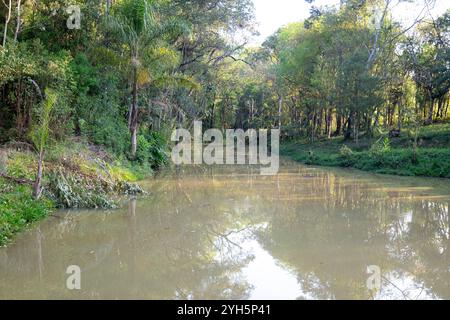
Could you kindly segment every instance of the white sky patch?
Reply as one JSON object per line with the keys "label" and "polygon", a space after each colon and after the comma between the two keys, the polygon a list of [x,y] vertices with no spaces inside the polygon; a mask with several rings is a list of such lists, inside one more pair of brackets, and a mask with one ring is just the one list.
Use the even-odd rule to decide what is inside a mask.
{"label": "white sky patch", "polygon": [[[253,0],[255,7],[256,15],[256,19],[259,25],[258,30],[261,35],[255,39],[253,44],[261,44],[264,40],[275,32],[281,27],[287,24],[304,20],[309,17],[311,5],[304,0]],[[413,3],[402,3],[398,4],[398,0],[392,0],[393,14],[396,20],[400,21],[407,27],[414,21],[421,12],[424,7],[424,0],[417,0]],[[450,1],[446,0],[436,0],[435,8],[430,8],[434,18],[440,15],[450,8]],[[313,5],[319,7],[329,5],[339,5],[340,0],[316,0]],[[422,14],[426,14],[425,10]]]}

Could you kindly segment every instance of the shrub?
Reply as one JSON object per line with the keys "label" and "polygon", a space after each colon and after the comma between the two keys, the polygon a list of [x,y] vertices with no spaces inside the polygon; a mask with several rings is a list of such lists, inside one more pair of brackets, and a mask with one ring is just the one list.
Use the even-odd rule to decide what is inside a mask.
{"label": "shrub", "polygon": [[147,140],[145,136],[141,135],[139,135],[137,140],[138,142],[136,156],[135,160],[141,164],[147,164],[149,161],[151,155],[150,154],[150,149],[151,145],[149,141]]}
{"label": "shrub", "polygon": [[117,203],[111,195],[129,195],[144,194],[145,192],[139,185],[116,178],[98,175],[86,175],[80,172],[70,171],[61,168],[55,170],[49,174],[49,182],[47,190],[48,197],[54,201],[57,207],[66,208],[93,208],[112,209],[117,208]]}
{"label": "shrub", "polygon": [[339,157],[341,161],[341,165],[347,167],[352,166],[354,162],[354,152],[346,145],[344,145],[340,148],[339,153]]}
{"label": "shrub", "polygon": [[8,157],[5,162],[5,168],[7,172],[10,176],[32,180],[35,178],[35,173],[36,163],[35,156],[30,152],[24,152],[10,151]]}
{"label": "shrub", "polygon": [[141,165],[149,165],[153,169],[157,169],[163,166],[168,163],[167,148],[167,143],[165,139],[161,133],[157,132],[151,132],[146,135],[138,135],[138,145],[136,157],[136,161]]}
{"label": "shrub", "polygon": [[168,163],[168,159],[167,150],[168,146],[167,142],[165,138],[161,133],[157,132],[151,132],[149,136],[150,148],[149,150],[150,154],[150,164],[153,169],[157,169],[163,167]]}
{"label": "shrub", "polygon": [[353,156],[353,152],[347,145],[343,145],[340,149],[339,152],[341,157],[349,158],[349,157]]}
{"label": "shrub", "polygon": [[8,243],[14,234],[22,230],[29,224],[39,220],[49,214],[52,208],[51,202],[45,199],[35,200],[31,195],[31,189],[27,186],[13,186],[6,183],[0,179],[0,246]]}
{"label": "shrub", "polygon": [[371,147],[369,151],[370,156],[375,159],[379,160],[386,154],[391,151],[391,147],[389,138],[386,137],[386,138],[376,141]]}
{"label": "shrub", "polygon": [[311,165],[315,164],[317,159],[317,157],[314,152],[313,150],[309,150],[308,152],[307,159],[305,163]]}
{"label": "shrub", "polygon": [[57,206],[63,208],[104,208],[102,209],[116,208],[116,203],[107,195],[113,190],[109,186],[99,179],[90,179],[79,174],[72,173],[60,170],[49,173],[49,183],[46,191],[48,196],[53,200],[54,200]]}

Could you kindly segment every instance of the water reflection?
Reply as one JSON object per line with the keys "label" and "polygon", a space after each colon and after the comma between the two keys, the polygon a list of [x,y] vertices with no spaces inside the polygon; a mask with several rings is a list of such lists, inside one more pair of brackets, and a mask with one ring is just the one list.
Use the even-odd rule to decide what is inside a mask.
{"label": "water reflection", "polygon": [[[349,171],[306,168],[287,162],[282,167],[280,174],[274,177],[260,176],[257,168],[233,167],[207,167],[181,168],[146,183],[153,196],[145,199],[132,199],[120,210],[108,212],[100,211],[64,211],[50,218],[18,238],[15,244],[0,250],[0,298],[28,298],[41,299],[72,298],[95,299],[141,298],[146,299],[401,299],[450,298],[449,211],[450,195],[448,182],[444,180],[402,178],[364,174]],[[370,265],[379,265],[383,275],[381,291],[371,292],[366,288],[366,268]],[[75,264],[82,269],[81,291],[66,290],[66,267]]]}

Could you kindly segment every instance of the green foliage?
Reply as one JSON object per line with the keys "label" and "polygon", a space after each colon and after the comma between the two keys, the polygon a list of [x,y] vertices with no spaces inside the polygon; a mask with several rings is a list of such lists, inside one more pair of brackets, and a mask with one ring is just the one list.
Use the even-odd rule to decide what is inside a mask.
{"label": "green foliage", "polygon": [[149,151],[150,155],[150,163],[152,168],[157,169],[161,168],[167,164],[169,160],[168,155],[168,143],[166,138],[159,132],[151,132],[149,135],[148,140],[150,143]]}
{"label": "green foliage", "polygon": [[[137,169],[135,168],[131,169],[126,167],[122,164],[116,164],[108,167],[111,177],[115,180],[133,182],[140,180],[144,176],[140,176]],[[149,172],[146,173],[149,174]]]}
{"label": "green foliage", "polygon": [[54,107],[57,101],[57,95],[53,90],[47,89],[45,93],[46,95],[46,99],[43,103],[39,113],[37,116],[38,118],[30,132],[30,138],[34,145],[38,153],[43,153],[46,145],[49,139],[50,130],[51,114]]}
{"label": "green foliage", "polygon": [[8,158],[5,162],[5,171],[8,175],[29,180],[33,180],[35,178],[37,161],[36,163],[36,157],[33,153],[29,152],[22,152],[12,151],[8,153]]}
{"label": "green foliage", "polygon": [[[341,139],[335,139],[331,141],[323,142],[317,142],[313,144],[298,142],[294,142],[284,143],[280,150],[282,154],[302,163],[313,165],[347,167],[379,173],[412,176],[425,176],[446,178],[450,178],[450,162],[446,160],[450,157],[450,150],[447,145],[448,141],[444,141],[443,137],[447,136],[447,131],[442,129],[448,125],[435,125],[428,128],[421,133],[419,138],[424,141],[426,136],[433,135],[437,141],[443,141],[439,146],[435,143],[425,144],[421,148],[414,151],[410,146],[409,141],[404,138],[393,139],[391,140],[384,138],[378,139],[373,143],[366,141],[361,142],[358,150],[352,149],[346,145],[341,145]],[[360,147],[362,143],[367,147]]]}
{"label": "green foliage", "polygon": [[340,149],[339,152],[340,156],[344,158],[351,158],[349,157],[353,156],[353,152],[351,148],[344,144]]}
{"label": "green foliage", "polygon": [[137,185],[130,182],[138,180],[141,177],[137,171],[132,168],[128,168],[126,163],[121,163],[117,161],[103,149],[77,142],[72,142],[71,144],[65,145],[60,145],[60,152],[54,151],[50,158],[52,162],[49,165],[49,172],[46,176],[47,183],[45,191],[48,197],[53,200],[57,207],[68,208],[97,208],[108,209],[117,207],[117,196],[127,194],[141,194],[145,192]]}
{"label": "green foliage", "polygon": [[67,51],[49,52],[37,38],[29,41],[11,44],[5,49],[0,50],[0,63],[2,67],[0,71],[0,97],[2,104],[0,111],[0,131],[6,130],[8,133],[7,137],[2,137],[2,140],[15,139],[23,139],[30,130],[30,121],[37,106],[39,106],[43,98],[44,89],[51,86],[59,96],[58,108],[55,113],[55,122],[51,122],[51,129],[57,137],[63,137],[70,129],[70,114],[72,109],[70,102],[74,85],[69,66],[71,59],[70,55]]}
{"label": "green foliage", "polygon": [[52,199],[57,205],[58,207],[65,208],[98,208],[107,209],[116,208],[117,204],[108,194],[113,190],[108,190],[109,186],[102,181],[65,171],[55,171],[48,174],[49,183],[47,191],[48,197]]}
{"label": "green foliage", "polygon": [[[114,1],[107,15],[104,1],[88,0],[41,0],[38,5],[22,1],[20,26],[17,40],[13,39],[15,29],[11,23],[7,35],[7,45],[0,48],[0,142],[18,141],[32,143],[44,162],[43,188],[45,193],[57,207],[90,207],[107,208],[115,206],[114,195],[143,193],[139,186],[128,183],[145,177],[168,162],[166,129],[171,132],[174,125],[202,115],[209,105],[220,97],[209,89],[228,83],[223,93],[237,99],[234,89],[244,82],[231,82],[240,68],[235,68],[222,78],[221,69],[229,65],[231,58],[223,58],[228,54],[240,54],[231,40],[237,31],[251,32],[253,13],[251,0],[219,0],[213,7],[208,1],[148,0]],[[18,202],[17,210],[7,216],[3,214],[6,202],[0,205],[0,235],[14,233],[12,225],[22,225],[41,217],[43,202],[33,201],[28,197],[28,187],[17,189],[7,187],[1,195],[3,200],[14,193]],[[14,177],[32,180],[36,178],[36,157],[30,152],[8,152],[7,160],[0,160],[0,170]],[[71,30],[66,27],[67,15],[64,9],[73,4],[80,6],[82,15],[81,30]],[[130,132],[135,123],[140,131],[137,160],[132,163],[126,160],[131,145]],[[266,111],[271,107],[262,97],[270,90],[255,88]],[[131,111],[133,87],[136,91],[136,113]],[[233,103],[230,99],[219,106],[228,109]],[[228,123],[232,123],[233,117],[227,114]],[[14,209],[8,199],[8,210]],[[27,218],[14,220],[22,215]]]}
{"label": "green foliage", "polygon": [[[70,52],[63,50],[52,55],[47,67],[45,77],[41,80],[45,89],[44,92],[49,90],[50,94],[57,97],[57,107],[52,112],[52,122],[49,124],[53,135],[58,139],[63,139],[69,134],[73,132],[73,123],[71,119],[71,116],[74,110],[73,101],[73,97],[76,91],[76,83],[72,72],[71,65],[72,58]],[[48,96],[44,98],[49,98]]]}
{"label": "green foliage", "polygon": [[95,176],[89,174],[85,174],[81,171],[70,171],[61,167],[48,173],[48,185],[46,191],[48,197],[53,200],[57,207],[64,208],[90,208],[113,209],[118,207],[118,203],[113,195],[131,195],[144,194],[145,192],[139,185],[123,180],[128,175],[133,176],[122,169],[121,171],[116,170],[114,176],[109,177],[98,174]]}
{"label": "green foliage", "polygon": [[371,147],[369,151],[370,156],[373,158],[378,159],[383,157],[383,156],[391,151],[391,144],[389,138],[385,137],[384,139],[380,139],[375,142]]}
{"label": "green foliage", "polygon": [[[32,4],[22,3],[21,12],[22,23],[20,27],[17,41],[13,40],[14,28],[9,27],[7,46],[0,49],[0,98],[6,107],[0,110],[0,126],[1,142],[13,139],[24,139],[35,133],[28,120],[34,116],[47,88],[51,88],[58,97],[58,105],[53,111],[53,119],[49,129],[57,142],[74,135],[85,137],[94,143],[102,145],[120,157],[127,155],[130,147],[130,131],[137,126],[142,127],[142,132],[148,132],[158,120],[158,129],[166,125],[172,126],[176,116],[185,119],[206,107],[206,101],[211,102],[212,96],[203,89],[221,78],[215,71],[228,64],[223,57],[226,52],[236,52],[230,39],[236,31],[252,31],[253,6],[250,0],[220,0],[213,6],[205,2],[186,3],[178,0],[130,0],[114,2],[107,14],[104,2],[94,1],[43,0],[37,7]],[[159,138],[145,136],[151,144],[149,159],[152,167],[159,167],[165,163],[164,145]],[[70,30],[66,27],[67,15],[64,9],[73,4],[80,6],[82,15],[81,30]],[[132,99],[130,88],[136,86],[137,110],[130,110]],[[150,115],[144,119],[146,105],[151,105]],[[192,95],[193,91],[201,91],[206,93]]]}
{"label": "green foliage", "polygon": [[138,148],[136,157],[136,161],[142,165],[149,164],[152,169],[157,169],[162,167],[168,163],[168,159],[167,152],[168,147],[167,142],[161,133],[157,132],[151,132],[146,135],[138,135]]}
{"label": "green foliage", "polygon": [[[150,169],[144,170],[144,166],[137,167],[125,162],[115,161],[111,155],[101,149],[78,142],[72,140],[71,142],[54,144],[46,159],[44,177],[44,193],[52,202],[55,207],[68,208],[116,208],[118,195],[141,194],[145,193],[136,183],[131,183],[152,174]],[[35,155],[30,152],[8,150],[1,153],[3,170],[7,175],[20,179],[31,180],[35,179],[36,163]],[[13,192],[14,188],[9,187],[0,191],[6,195]],[[29,191],[29,187],[20,188],[20,192]]]}
{"label": "green foliage", "polygon": [[142,135],[138,135],[138,146],[137,150],[136,159],[140,164],[144,164],[148,162],[150,157],[150,144],[146,137]]}
{"label": "green foliage", "polygon": [[339,155],[342,161],[342,166],[349,167],[353,165],[354,163],[354,154],[353,150],[346,145],[342,145],[342,146],[339,151]]}
{"label": "green foliage", "polygon": [[318,158],[314,151],[313,150],[309,150],[307,154],[307,158],[305,163],[310,165],[316,163],[318,159]]}
{"label": "green foliage", "polygon": [[45,71],[44,68],[45,62],[43,56],[45,56],[44,50],[40,41],[36,40],[29,43],[20,43],[17,45],[0,49],[0,65],[2,66],[0,69],[0,86],[23,77],[34,77],[40,75]]}
{"label": "green foliage", "polygon": [[24,229],[28,225],[45,217],[51,212],[52,204],[47,199],[35,200],[31,195],[31,189],[26,186],[13,186],[9,185],[0,178],[0,246],[7,244],[16,233]]}
{"label": "green foliage", "polygon": [[[287,24],[270,37],[261,47],[251,48],[235,43],[253,33],[254,12],[252,0],[187,1],[183,0],[113,0],[111,10],[106,13],[105,0],[41,0],[37,2],[23,1],[20,31],[16,42],[11,23],[7,36],[7,45],[0,48],[0,142],[31,140],[40,155],[45,151],[44,191],[57,207],[111,208],[117,204],[115,195],[143,193],[139,186],[129,183],[145,177],[168,163],[168,132],[177,126],[187,127],[193,119],[204,119],[205,126],[224,128],[275,128],[281,124],[283,137],[292,141],[304,137],[315,143],[291,143],[283,147],[283,152],[299,161],[314,165],[342,166],[383,173],[450,177],[450,124],[422,126],[449,119],[450,57],[450,13],[422,23],[405,35],[389,11],[378,32],[371,23],[373,9],[384,9],[382,1],[346,1],[338,8],[313,9],[307,21]],[[51,205],[46,201],[31,200],[29,187],[9,185],[0,180],[0,245],[27,224],[46,216]],[[34,180],[36,175],[36,160],[32,152],[9,152],[6,157],[0,153],[0,170],[13,177]],[[69,30],[66,26],[67,15],[63,10],[75,3],[82,9],[81,30]],[[139,132],[136,159],[130,163],[131,132]],[[396,128],[403,130],[399,138],[375,140]],[[0,10],[3,23],[4,11]]]}

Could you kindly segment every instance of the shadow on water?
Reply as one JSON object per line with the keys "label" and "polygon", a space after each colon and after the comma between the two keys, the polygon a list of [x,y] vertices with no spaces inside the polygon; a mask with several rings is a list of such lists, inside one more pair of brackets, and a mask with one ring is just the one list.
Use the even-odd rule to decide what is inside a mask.
{"label": "shadow on water", "polygon": [[[155,179],[145,182],[145,187],[153,193],[149,198],[129,200],[122,209],[114,211],[62,211],[18,237],[14,244],[0,250],[0,298],[55,299],[59,298],[108,299],[124,298],[161,299],[403,299],[450,298],[450,253],[449,222],[450,186],[447,180],[378,176],[355,171],[309,168],[285,161],[278,176],[260,176],[257,167],[186,167],[164,173]],[[370,264],[380,266],[382,273],[382,285],[379,290],[369,291],[366,286],[367,268]],[[77,264],[81,269],[81,290],[70,291],[66,287],[66,267]]]}

